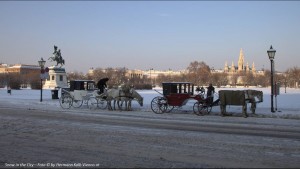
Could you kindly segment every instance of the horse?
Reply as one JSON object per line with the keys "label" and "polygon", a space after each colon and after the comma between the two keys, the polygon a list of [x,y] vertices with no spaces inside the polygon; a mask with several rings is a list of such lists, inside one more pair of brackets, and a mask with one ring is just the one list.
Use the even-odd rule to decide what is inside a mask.
{"label": "horse", "polygon": [[256,103],[263,102],[263,93],[262,91],[254,90],[245,90],[246,93],[245,98],[246,96],[246,101],[250,103],[251,103],[251,107],[250,110],[251,110],[253,114],[255,114],[256,104]]}
{"label": "horse", "polygon": [[223,116],[226,115],[226,106],[229,105],[241,105],[242,107],[242,111],[243,115],[245,118],[248,117],[247,110],[247,103],[251,103],[251,108],[250,108],[253,114],[255,114],[256,104],[256,103],[264,101],[263,100],[263,95],[262,91],[252,90],[235,90],[237,91],[231,90],[221,90],[219,91],[220,105],[221,113]]}
{"label": "horse", "polygon": [[[131,104],[132,100],[137,100],[140,106],[143,106],[143,97],[141,97],[141,95],[132,88],[128,89],[130,90],[124,90],[121,86],[118,88],[114,88],[107,90],[106,96],[107,96],[106,100],[107,100],[109,110],[116,110],[116,102],[117,104],[119,109],[122,109],[123,102],[125,102],[125,110],[129,111],[130,109],[131,111]],[[113,106],[113,108],[111,104],[112,101],[114,101]]]}
{"label": "horse", "polygon": [[[107,96],[106,100],[107,100],[108,105],[108,109],[111,110],[116,110],[115,104],[118,103],[123,98],[131,97],[131,94],[127,91],[122,90],[122,88],[118,87],[120,88],[116,88],[108,89],[106,94]],[[112,108],[111,102],[114,101],[114,107]],[[118,104],[118,108],[120,109],[120,105]]]}
{"label": "horse", "polygon": [[[119,89],[111,88],[113,89],[108,89],[106,95],[107,97],[106,98],[109,111],[110,110],[116,110],[115,107],[116,100],[117,100],[119,96],[121,91]],[[112,108],[111,102],[114,101],[114,108]]]}
{"label": "horse", "polygon": [[[118,105],[121,109],[123,102],[125,102],[125,110],[129,111],[132,110],[131,104],[132,100],[136,100],[139,104],[141,106],[143,106],[143,98],[137,91],[132,88],[131,87],[130,92],[131,96],[127,97],[122,97],[120,98],[122,99],[118,100]],[[119,103],[120,101],[121,103],[120,105]]]}

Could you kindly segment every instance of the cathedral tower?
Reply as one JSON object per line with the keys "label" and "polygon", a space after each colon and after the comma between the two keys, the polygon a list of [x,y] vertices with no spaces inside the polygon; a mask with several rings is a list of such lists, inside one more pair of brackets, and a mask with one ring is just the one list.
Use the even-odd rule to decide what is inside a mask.
{"label": "cathedral tower", "polygon": [[243,71],[244,69],[244,57],[242,48],[241,48],[238,62],[238,71]]}

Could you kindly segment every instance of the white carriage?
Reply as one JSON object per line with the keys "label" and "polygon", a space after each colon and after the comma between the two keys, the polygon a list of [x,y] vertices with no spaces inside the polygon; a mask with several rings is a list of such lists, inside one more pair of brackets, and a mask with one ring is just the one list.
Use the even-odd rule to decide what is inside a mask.
{"label": "white carriage", "polygon": [[74,81],[70,81],[70,88],[62,88],[60,100],[59,100],[61,107],[65,109],[69,109],[71,106],[75,108],[78,108],[85,104],[91,109],[95,109],[97,108],[104,109],[108,106],[107,105],[106,97],[102,94],[99,95],[94,81],[90,80],[72,80]]}

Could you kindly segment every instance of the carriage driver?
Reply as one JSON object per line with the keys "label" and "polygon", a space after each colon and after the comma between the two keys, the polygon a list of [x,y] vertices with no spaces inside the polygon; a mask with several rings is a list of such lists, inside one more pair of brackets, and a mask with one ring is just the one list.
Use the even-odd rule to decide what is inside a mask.
{"label": "carriage driver", "polygon": [[100,94],[104,93],[104,90],[107,86],[106,82],[110,79],[108,78],[102,78],[104,79],[100,79],[97,84],[97,86],[100,91],[99,95]]}
{"label": "carriage driver", "polygon": [[215,89],[212,85],[212,84],[211,82],[207,88],[207,100],[209,104],[212,104],[213,102],[214,97]]}

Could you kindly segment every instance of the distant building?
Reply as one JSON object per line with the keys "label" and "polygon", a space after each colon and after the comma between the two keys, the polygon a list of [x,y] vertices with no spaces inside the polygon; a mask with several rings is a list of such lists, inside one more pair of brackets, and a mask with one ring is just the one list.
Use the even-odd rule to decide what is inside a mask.
{"label": "distant building", "polygon": [[29,85],[30,87],[30,81],[37,78],[38,77],[39,79],[40,74],[40,70],[41,68],[39,66],[35,65],[18,64],[12,65],[4,64],[0,64],[0,74],[3,74],[16,73],[20,75],[21,87],[25,88]]}
{"label": "distant building", "polygon": [[[238,62],[236,67],[233,61],[232,62],[230,67],[227,62],[226,60],[225,65],[223,71],[223,72],[219,70],[219,71],[214,70],[212,73],[225,73],[227,74],[227,78],[229,82],[229,84],[241,84],[243,83],[242,76],[246,73],[251,73],[255,76],[262,75],[264,75],[264,71],[257,71],[257,70],[254,63],[254,61],[250,67],[248,61],[245,65],[245,59],[244,54],[242,49],[240,49],[240,52]],[[236,81],[233,79],[237,79]]]}
{"label": "distant building", "polygon": [[254,62],[253,61],[251,68],[248,63],[248,61],[245,66],[245,60],[244,56],[243,51],[244,50],[240,49],[240,53],[238,61],[238,65],[237,67],[235,66],[233,60],[231,66],[228,66],[227,61],[225,62],[224,71],[226,73],[234,73],[245,72],[249,72],[251,71],[252,73],[256,73],[256,70]]}
{"label": "distant building", "polygon": [[12,65],[5,64],[1,64],[0,67],[0,73],[20,73],[22,75],[34,73],[40,73],[40,69],[41,69],[39,66],[35,65],[18,64]]}
{"label": "distant building", "polygon": [[171,76],[180,75],[186,73],[186,70],[176,71],[171,70],[173,69],[164,70],[160,70],[151,69],[144,71],[144,73],[147,77],[151,79],[155,79],[160,75]]}
{"label": "distant building", "polygon": [[[132,69],[134,70],[127,70],[125,76],[128,78],[141,78],[139,79],[146,78],[155,79],[160,75],[171,76],[178,75],[182,74],[186,72],[185,70],[179,71],[174,71],[170,69],[166,70],[159,70],[151,69],[145,70],[147,71],[136,69]],[[93,68],[91,68],[88,70],[88,74],[93,75],[95,69]]]}

